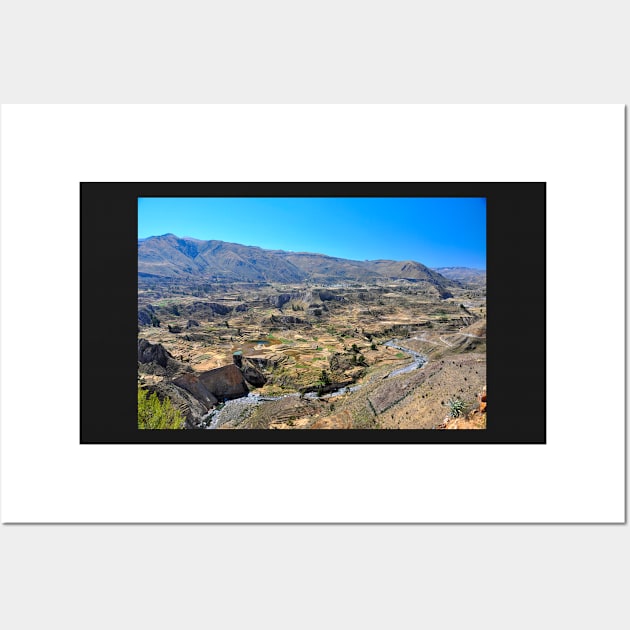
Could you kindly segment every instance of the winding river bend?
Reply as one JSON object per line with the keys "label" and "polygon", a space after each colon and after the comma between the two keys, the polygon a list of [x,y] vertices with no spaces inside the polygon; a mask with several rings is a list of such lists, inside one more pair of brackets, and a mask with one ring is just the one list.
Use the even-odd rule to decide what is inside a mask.
{"label": "winding river bend", "polygon": [[[248,396],[227,401],[223,406],[212,410],[202,418],[202,427],[206,429],[216,429],[233,417],[240,414],[249,407],[257,406],[266,402],[275,401],[286,398],[299,398],[301,394],[297,392],[274,397],[270,396],[263,396],[250,392]],[[390,347],[410,355],[413,360],[410,364],[389,372],[384,378],[389,378],[410,372],[420,368],[428,362],[427,357],[411,349],[404,346],[395,338],[384,343],[385,346]],[[345,386],[326,394],[319,395],[313,391],[303,395],[304,398],[312,398],[327,399],[359,390],[362,386],[361,384],[350,386]]]}

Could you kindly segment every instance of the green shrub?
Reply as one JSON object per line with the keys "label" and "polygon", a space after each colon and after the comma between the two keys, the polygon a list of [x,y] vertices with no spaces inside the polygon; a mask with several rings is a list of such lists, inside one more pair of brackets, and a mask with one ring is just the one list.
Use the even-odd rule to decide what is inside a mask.
{"label": "green shrub", "polygon": [[185,420],[180,411],[175,408],[167,396],[162,403],[155,392],[148,396],[148,391],[138,388],[138,427],[141,429],[182,429],[184,425]]}
{"label": "green shrub", "polygon": [[463,415],[466,408],[466,404],[461,399],[457,398],[450,398],[447,403],[449,408],[449,416],[452,418],[457,418]]}

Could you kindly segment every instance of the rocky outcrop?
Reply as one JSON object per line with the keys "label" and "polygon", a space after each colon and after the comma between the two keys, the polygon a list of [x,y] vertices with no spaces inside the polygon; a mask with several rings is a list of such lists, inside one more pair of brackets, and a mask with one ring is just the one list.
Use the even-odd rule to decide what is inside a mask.
{"label": "rocky outcrop", "polygon": [[273,305],[276,308],[281,309],[283,305],[287,303],[292,299],[292,295],[287,293],[283,293],[278,295],[269,297],[269,303]]}
{"label": "rocky outcrop", "polygon": [[265,368],[272,369],[283,363],[287,362],[287,358],[285,355],[277,353],[279,354],[256,355],[247,357],[248,361],[252,363],[255,367],[259,368]]}
{"label": "rocky outcrop", "polygon": [[210,302],[207,305],[212,311],[215,314],[222,315],[226,315],[231,312],[231,308],[219,303]]}
{"label": "rocky outcrop", "polygon": [[319,292],[319,297],[322,302],[329,301],[342,301],[344,298],[328,290],[323,290]]}
{"label": "rocky outcrop", "polygon": [[233,361],[243,375],[248,384],[254,387],[261,387],[266,384],[267,379],[259,368],[257,364],[248,359],[249,358],[244,359],[242,352],[238,351],[233,354]]}
{"label": "rocky outcrop", "polygon": [[151,326],[158,327],[160,323],[159,319],[156,316],[155,311],[152,305],[148,304],[148,305],[138,309],[138,324],[141,326]]}
{"label": "rocky outcrop", "polygon": [[138,362],[143,364],[154,363],[162,367],[166,368],[168,364],[169,360],[173,360],[172,355],[160,344],[151,344],[147,339],[138,339]]}
{"label": "rocky outcrop", "polygon": [[254,387],[261,387],[265,385],[267,381],[267,379],[262,372],[257,368],[255,364],[247,359],[242,361],[240,369],[246,381]]}
{"label": "rocky outcrop", "polygon": [[199,327],[199,325],[200,325],[198,321],[191,319],[187,321],[186,328],[189,329],[195,327]]}
{"label": "rocky outcrop", "polygon": [[151,344],[147,339],[138,339],[138,368],[140,373],[149,374],[159,376],[171,376],[191,371],[191,367],[187,364],[177,360],[160,344]]}
{"label": "rocky outcrop", "polygon": [[138,309],[138,324],[144,326],[149,326],[152,324],[152,320],[151,313],[146,309]]}
{"label": "rocky outcrop", "polygon": [[199,382],[220,401],[224,400],[237,398],[248,395],[249,391],[243,375],[236,365],[232,364],[201,373],[197,375]]}
{"label": "rocky outcrop", "polygon": [[351,379],[341,381],[331,382],[325,385],[313,385],[301,387],[298,390],[300,394],[304,394],[308,393],[317,392],[321,395],[333,392],[343,387],[351,386],[355,381]]}
{"label": "rocky outcrop", "polygon": [[281,324],[290,326],[291,325],[309,325],[306,321],[294,316],[279,316],[271,315],[269,322],[276,325]]}
{"label": "rocky outcrop", "polygon": [[187,391],[195,397],[195,399],[202,403],[207,411],[216,404],[218,403],[218,399],[199,378],[195,373],[187,373],[173,380],[173,383],[179,387]]}
{"label": "rocky outcrop", "polygon": [[175,383],[165,380],[154,384],[148,385],[147,388],[150,393],[156,392],[161,402],[166,397],[170,398],[172,403],[182,414],[186,420],[185,428],[191,429],[200,426],[200,420],[207,412],[207,408],[189,392],[179,387]]}
{"label": "rocky outcrop", "polygon": [[361,360],[359,359],[360,353],[349,352],[347,353],[335,353],[329,360],[329,364],[330,368],[333,372],[342,374],[355,369],[355,368],[364,364],[358,362]]}
{"label": "rocky outcrop", "polygon": [[187,428],[194,428],[199,426],[201,418],[213,407],[218,403],[223,401],[247,396],[249,392],[244,376],[235,364],[199,373],[190,372],[179,375],[171,381],[165,380],[148,388],[157,391],[159,396],[167,395],[172,399],[174,404],[178,405],[187,419]]}

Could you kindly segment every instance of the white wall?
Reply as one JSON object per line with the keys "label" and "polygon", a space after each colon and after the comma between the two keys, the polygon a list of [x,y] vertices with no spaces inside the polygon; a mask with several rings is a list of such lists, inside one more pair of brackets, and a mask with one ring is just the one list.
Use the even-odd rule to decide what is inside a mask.
{"label": "white wall", "polygon": [[[629,526],[260,526],[4,526],[0,528],[0,620],[9,628],[276,628],[358,627],[363,628],[608,628],[627,628],[630,545]],[[517,8],[513,3],[431,3],[426,11],[413,2],[309,3],[223,3],[202,17],[194,13],[206,3],[132,3],[110,2],[98,11],[83,2],[21,2],[4,10],[0,28],[0,100],[4,102],[407,102],[630,103],[626,60],[630,55],[623,2],[579,5],[533,1]],[[606,332],[620,344],[621,330]],[[286,25],[293,17],[300,26]]]}

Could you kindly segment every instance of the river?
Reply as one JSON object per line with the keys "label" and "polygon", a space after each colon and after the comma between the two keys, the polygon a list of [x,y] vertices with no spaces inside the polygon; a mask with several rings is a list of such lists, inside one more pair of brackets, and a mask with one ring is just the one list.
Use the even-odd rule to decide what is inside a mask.
{"label": "river", "polygon": [[[275,401],[285,398],[300,397],[298,392],[276,396],[262,396],[251,391],[248,396],[226,401],[223,406],[213,409],[201,419],[201,426],[206,429],[216,429],[226,422],[241,415],[248,407],[255,406],[266,402]],[[404,346],[395,338],[384,343],[384,345],[393,348],[410,355],[414,359],[409,365],[393,370],[382,379],[389,378],[410,372],[419,368],[426,364],[428,360],[426,356]],[[303,395],[304,398],[310,398],[327,399],[359,390],[362,386],[361,384],[350,386],[345,386],[326,394],[319,395],[315,392],[310,392]]]}

